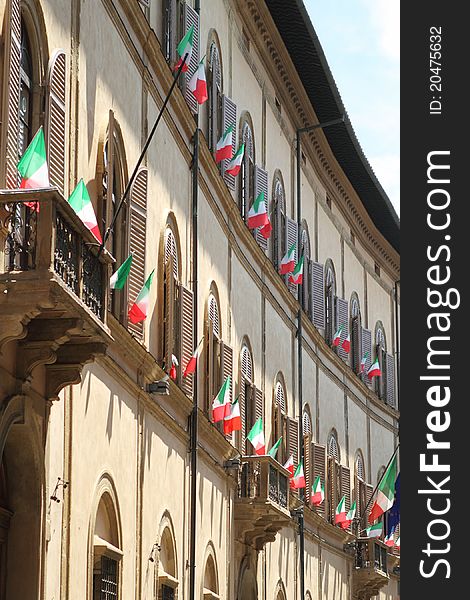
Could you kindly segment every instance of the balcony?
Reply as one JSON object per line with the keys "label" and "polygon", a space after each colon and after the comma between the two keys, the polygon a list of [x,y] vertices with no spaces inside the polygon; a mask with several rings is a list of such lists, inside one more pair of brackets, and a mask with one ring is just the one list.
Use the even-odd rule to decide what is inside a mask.
{"label": "balcony", "polygon": [[234,515],[236,537],[241,543],[252,546],[257,550],[261,550],[266,543],[274,541],[276,533],[290,523],[289,472],[270,456],[245,456],[240,459],[241,463],[238,485],[238,496],[235,502]]}
{"label": "balcony", "polygon": [[353,600],[368,600],[372,597],[377,595],[382,587],[388,584],[389,580],[389,563],[388,548],[380,540],[365,538],[358,538],[356,542],[355,565],[353,572]]}
{"label": "balcony", "polygon": [[[31,378],[33,369],[40,365],[45,365],[46,373],[44,393],[48,399],[57,399],[59,391],[68,383],[78,383],[83,365],[99,354],[104,354],[112,338],[106,323],[108,265],[114,260],[106,251],[98,258],[98,243],[56,188],[37,190],[0,190],[0,271],[0,351],[7,342],[17,339],[17,377],[25,383]],[[39,201],[39,212],[27,207],[25,203]]]}

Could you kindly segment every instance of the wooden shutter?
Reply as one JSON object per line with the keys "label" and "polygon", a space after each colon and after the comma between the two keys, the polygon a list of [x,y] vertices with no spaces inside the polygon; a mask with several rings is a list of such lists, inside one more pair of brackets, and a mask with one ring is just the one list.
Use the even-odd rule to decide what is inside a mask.
{"label": "wooden shutter", "polygon": [[[133,255],[131,268],[128,279],[128,294],[129,304],[133,303],[137,297],[145,282],[146,237],[147,199],[148,169],[142,167],[139,171],[135,179],[130,192],[130,218],[129,241],[129,251]],[[135,324],[128,322],[128,330],[138,338],[143,340],[143,335],[144,327],[142,322]]]}
{"label": "wooden shutter", "polygon": [[[298,241],[298,226],[297,222],[293,220],[286,216],[286,253],[289,249],[295,243],[295,258],[296,264],[298,259],[298,249],[297,245]],[[288,282],[290,275],[288,273],[285,277],[289,290],[296,299],[298,296],[298,285],[292,284]]]}
{"label": "wooden shutter", "polygon": [[183,377],[184,370],[192,356],[194,351],[194,307],[193,292],[180,284],[179,305],[179,324],[180,330],[179,334],[180,350],[178,359],[180,364],[180,380],[181,388],[187,396],[192,397],[193,393],[193,383],[194,375],[190,375]]}
{"label": "wooden shutter", "polygon": [[183,87],[184,95],[187,103],[190,109],[193,113],[197,113],[198,109],[198,104],[194,95],[190,90],[188,84],[192,76],[198,67],[199,61],[199,17],[197,13],[188,3],[183,3],[183,18],[184,30],[183,35],[185,35],[192,25],[194,26],[193,47],[187,73],[182,73]]}
{"label": "wooden shutter", "polygon": [[220,103],[220,99],[221,99],[219,90],[222,90],[222,81],[220,63],[220,58],[218,48],[215,42],[212,42],[210,49],[210,75],[211,75],[209,91],[209,102],[208,106],[209,110],[208,121],[208,139],[209,147],[212,152],[215,152],[216,146],[220,132],[218,131]]}
{"label": "wooden shutter", "polygon": [[340,480],[341,490],[341,497],[345,494],[345,507],[347,512],[351,507],[351,492],[350,469],[347,467],[341,465],[340,470],[341,476],[340,474],[341,482]]}
{"label": "wooden shutter", "polygon": [[297,420],[287,417],[288,433],[288,453],[289,457],[292,454],[294,458],[294,468],[296,468],[298,461],[298,435],[299,425]]}
{"label": "wooden shutter", "polygon": [[213,327],[213,323],[210,319],[206,322],[205,359],[205,368],[206,388],[205,386],[206,394],[206,411],[209,416],[211,413],[212,403],[215,393],[213,386],[214,377],[213,372],[214,341]]}
{"label": "wooden shutter", "polygon": [[324,279],[324,266],[318,262],[311,261],[310,264],[311,274],[310,278],[311,292],[311,318],[314,325],[318,328],[324,329],[325,325],[325,302]]}
{"label": "wooden shutter", "polygon": [[168,62],[172,62],[176,61],[176,45],[175,41],[177,28],[177,3],[173,0],[163,0],[163,17],[162,48],[165,58]]}
{"label": "wooden shutter", "polygon": [[372,336],[371,331],[366,329],[362,328],[361,333],[362,349],[362,353],[361,360],[366,353],[368,353],[367,360],[366,358],[364,369],[362,376],[363,381],[370,387],[372,386],[372,383],[367,376],[367,372],[372,363],[371,361],[372,359]]}
{"label": "wooden shutter", "polygon": [[170,257],[165,266],[165,285],[166,289],[165,298],[165,344],[164,353],[166,369],[169,371],[171,364],[174,345],[174,321],[175,317],[174,310],[175,306],[176,288],[177,283],[174,277],[173,270],[173,257]]}
{"label": "wooden shutter", "polygon": [[[327,490],[326,475],[326,447],[322,445],[314,443],[312,446],[313,448],[313,465],[312,484],[316,477],[320,476],[321,483],[324,485],[325,495]],[[317,511],[321,516],[325,516],[325,509],[326,497],[324,501],[321,505],[315,507]]]}
{"label": "wooden shutter", "polygon": [[255,387],[254,391],[255,405],[255,420],[262,418],[263,420],[263,425],[264,423],[264,393],[259,389]]}
{"label": "wooden shutter", "polygon": [[[107,146],[107,153],[106,157],[107,163],[105,167],[106,194],[105,205],[102,211],[102,215],[105,230],[111,224],[113,216],[113,188],[114,166],[114,112],[110,109],[109,112]],[[112,254],[113,242],[113,233],[108,238],[106,247]]]}
{"label": "wooden shutter", "polygon": [[374,489],[374,487],[373,486],[369,484],[365,484],[366,492],[365,497],[366,503],[365,501],[365,506],[367,506],[367,509],[363,517],[363,521],[362,525],[364,529],[365,528],[369,525],[368,520],[369,515],[371,511],[373,505],[373,501],[371,500]]}
{"label": "wooden shutter", "polygon": [[303,449],[304,455],[304,471],[306,484],[305,493],[305,498],[308,504],[310,502],[312,481],[311,477],[312,461],[311,452],[312,448],[311,441],[311,434],[307,434],[303,436],[303,441],[304,445]]}
{"label": "wooden shutter", "polygon": [[348,355],[342,347],[343,341],[347,338],[349,331],[349,320],[348,311],[349,303],[343,299],[336,297],[336,322],[338,329],[340,325],[344,325],[343,329],[341,333],[341,339],[340,344],[338,348],[338,354],[343,361],[348,362],[349,353]]}
{"label": "wooden shutter", "polygon": [[233,397],[233,349],[229,346],[223,342],[221,342],[221,371],[222,377],[221,386],[226,378],[230,375],[230,400],[232,403]]}
{"label": "wooden shutter", "polygon": [[395,395],[395,370],[394,357],[389,354],[385,354],[385,370],[386,392],[386,401],[389,406],[396,408]]}
{"label": "wooden shutter", "polygon": [[246,437],[248,432],[246,426],[246,417],[247,413],[246,408],[246,395],[245,391],[246,381],[243,375],[240,374],[239,404],[240,410],[241,423],[240,442],[240,452],[243,456],[247,454],[247,444]]}
{"label": "wooden shutter", "polygon": [[327,508],[328,520],[334,524],[335,511],[339,500],[338,496],[337,479],[337,469],[338,465],[333,457],[328,456],[327,461],[328,470],[327,475],[327,483],[325,487],[327,491],[327,496],[328,504]]}
{"label": "wooden shutter", "polygon": [[65,195],[66,180],[65,182],[66,164],[66,56],[64,50],[57,50],[54,54],[49,63],[47,89],[46,122],[46,128],[47,149],[50,183],[58,188]]}
{"label": "wooden shutter", "polygon": [[357,478],[356,477],[357,483],[357,490],[356,494],[357,510],[356,515],[362,519],[363,519],[363,515],[367,502],[367,493],[366,486],[365,482]]}
{"label": "wooden shutter", "polygon": [[[223,94],[222,99],[222,122],[221,133],[222,135],[231,124],[233,126],[232,141],[232,155],[236,152],[237,109],[236,104],[227,96]],[[235,190],[236,185],[236,181],[235,177],[225,172],[227,166],[229,161],[224,159],[221,164],[221,170],[225,183],[230,190]],[[215,153],[215,146],[214,151]]]}
{"label": "wooden shutter", "polygon": [[361,348],[361,332],[359,320],[359,317],[354,317],[352,320],[351,347],[352,359],[352,367],[355,373],[359,373],[360,369],[360,365],[362,357]]}
{"label": "wooden shutter", "polygon": [[19,157],[19,120],[20,86],[21,44],[21,21],[20,0],[7,0],[6,4],[5,25],[3,40],[4,44],[4,57],[3,80],[9,84],[5,86],[5,101],[2,113],[2,131],[6,133],[2,141],[5,146],[5,187],[11,189],[18,188],[19,176],[16,168]]}
{"label": "wooden shutter", "polygon": [[[265,201],[267,210],[269,215],[268,181],[268,173],[263,169],[257,165],[255,165],[254,172],[254,198],[256,199],[261,192],[264,192]],[[261,248],[266,255],[268,251],[268,241],[260,232],[260,228],[255,229],[255,238]]]}

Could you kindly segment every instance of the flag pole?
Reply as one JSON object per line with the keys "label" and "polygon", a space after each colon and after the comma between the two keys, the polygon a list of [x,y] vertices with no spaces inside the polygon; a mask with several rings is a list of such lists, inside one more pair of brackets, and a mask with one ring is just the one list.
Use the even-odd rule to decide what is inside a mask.
{"label": "flag pole", "polygon": [[174,79],[172,83],[155,122],[142,150],[138,160],[115,212],[111,223],[106,230],[101,243],[99,247],[97,257],[99,258],[111,233],[114,229],[118,216],[125,201],[130,191],[132,185],[137,175],[138,170],[142,162],[160,121],[174,89],[187,59],[188,54],[187,52],[184,56],[178,69],[174,76]]}
{"label": "flag pole", "polygon": [[367,512],[367,510],[379,486],[388,470],[389,467],[398,451],[400,445],[399,441],[386,467],[382,476],[375,487],[361,515],[360,514],[360,519],[364,518],[363,517]]}

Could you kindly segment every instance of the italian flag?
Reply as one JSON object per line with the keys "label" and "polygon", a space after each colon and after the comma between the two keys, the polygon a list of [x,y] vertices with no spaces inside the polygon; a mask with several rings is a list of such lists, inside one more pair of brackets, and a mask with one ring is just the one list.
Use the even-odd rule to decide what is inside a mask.
{"label": "italian flag", "polygon": [[[17,166],[18,171],[22,178],[20,189],[37,189],[50,187],[48,167],[46,158],[46,154],[44,134],[42,126],[41,126],[26,149]],[[39,202],[25,202],[25,205],[39,212]]]}
{"label": "italian flag", "polygon": [[351,524],[356,514],[356,501],[354,501],[350,509],[346,515],[346,517],[344,521],[340,523],[342,529],[347,529]]}
{"label": "italian flag", "polygon": [[246,145],[242,144],[237,151],[233,156],[228,163],[226,167],[225,172],[233,176],[237,176],[241,168],[241,164],[242,164],[245,146]]}
{"label": "italian flag", "polygon": [[376,499],[370,513],[368,520],[370,524],[377,520],[382,514],[390,509],[394,503],[395,486],[395,482],[397,475],[397,455],[395,454],[390,464],[384,474],[378,486]]}
{"label": "italian flag", "polygon": [[335,524],[339,524],[343,523],[346,519],[347,512],[346,509],[345,505],[346,497],[344,494],[336,508],[335,515]]}
{"label": "italian flag", "polygon": [[130,271],[131,266],[132,262],[132,253],[128,257],[114,273],[110,279],[110,289],[116,289],[121,290],[124,286]]}
{"label": "italian flag", "polygon": [[386,536],[384,540],[384,544],[389,547],[393,548],[395,544],[393,536],[393,531]]}
{"label": "italian flag", "polygon": [[221,138],[217,143],[216,148],[216,154],[215,158],[217,164],[218,163],[225,159],[230,160],[232,153],[232,143],[233,125],[230,125],[225,131]]}
{"label": "italian flag", "polygon": [[68,202],[71,206],[77,215],[84,224],[91,232],[101,245],[102,240],[95,213],[90,198],[89,194],[83,179],[80,179],[77,185],[70,196]]}
{"label": "italian flag", "polygon": [[367,372],[367,375],[370,381],[374,376],[381,376],[382,374],[381,370],[380,369],[378,358],[376,358],[376,359]]}
{"label": "italian flag", "polygon": [[172,380],[176,381],[177,377],[177,368],[179,365],[179,363],[175,355],[172,354],[172,363],[169,374]]}
{"label": "italian flag", "polygon": [[266,239],[269,239],[270,236],[272,231],[272,225],[268,216],[267,221],[267,222],[260,230],[261,235]]}
{"label": "italian flag", "polygon": [[306,484],[305,479],[303,466],[302,461],[297,467],[291,481],[291,487],[294,489],[298,489],[305,488]]}
{"label": "italian flag", "polygon": [[186,366],[183,375],[183,377],[187,377],[187,376],[195,373],[197,364],[197,360],[199,352],[199,346],[198,346],[191,357]]}
{"label": "italian flag", "polygon": [[260,417],[256,422],[248,434],[247,438],[253,446],[257,455],[265,455],[265,445],[263,427],[262,418]]}
{"label": "italian flag", "polygon": [[230,414],[225,417],[223,426],[224,434],[228,435],[235,431],[240,431],[242,427],[241,426],[241,419],[239,403],[238,396],[230,406]]}
{"label": "italian flag", "polygon": [[230,384],[231,378],[228,376],[213,401],[212,410],[212,420],[214,423],[222,421],[226,417],[230,410]]}
{"label": "italian flag", "polygon": [[347,337],[343,342],[342,345],[343,350],[347,353],[349,353],[351,344],[350,335],[349,333]]}
{"label": "italian flag", "polygon": [[287,274],[293,272],[295,267],[295,257],[296,245],[294,242],[291,246],[281,261],[280,270],[281,275]]}
{"label": "italian flag", "polygon": [[[179,61],[177,63],[174,68],[175,71],[179,69],[184,59],[184,63],[182,67],[182,72],[187,72],[191,58],[193,49],[194,25],[192,25],[179,43],[177,47],[177,51],[180,57]],[[186,54],[186,58],[184,58]]]}
{"label": "italian flag", "polygon": [[341,338],[341,334],[344,327],[344,324],[342,324],[337,330],[334,335],[332,343],[333,346],[336,347],[340,345]]}
{"label": "italian flag", "polygon": [[145,320],[147,316],[149,304],[149,296],[150,288],[154,274],[154,270],[153,269],[146,281],[135,301],[129,310],[128,317],[131,323],[136,324]]}
{"label": "italian flag", "polygon": [[325,495],[324,492],[324,486],[321,482],[320,476],[317,476],[312,486],[311,502],[314,506],[318,506],[323,503]]}
{"label": "italian flag", "polygon": [[268,454],[270,456],[274,459],[276,458],[277,451],[279,447],[282,440],[282,436],[281,436],[269,451]]}
{"label": "italian flag", "polygon": [[301,285],[303,281],[303,269],[304,257],[302,254],[302,256],[299,262],[298,262],[289,278],[289,282],[293,284],[296,284]]}
{"label": "italian flag", "polygon": [[204,57],[200,62],[197,69],[191,78],[188,84],[188,87],[195,97],[199,105],[203,104],[208,98],[208,95],[206,79],[204,64],[203,65]]}
{"label": "italian flag", "polygon": [[382,522],[378,522],[378,523],[367,528],[366,527],[365,533],[366,531],[366,537],[371,538],[378,538],[381,536],[382,532]]}
{"label": "italian flag", "polygon": [[254,229],[260,227],[264,227],[269,221],[266,205],[264,192],[262,191],[257,197],[249,211],[248,216],[248,229]]}
{"label": "italian flag", "polygon": [[291,477],[293,477],[294,473],[294,464],[293,455],[290,455],[287,461],[282,467],[288,471],[289,471]]}
{"label": "italian flag", "polygon": [[369,352],[366,352],[361,361],[360,368],[360,373],[363,373],[364,371],[366,362],[369,355]]}

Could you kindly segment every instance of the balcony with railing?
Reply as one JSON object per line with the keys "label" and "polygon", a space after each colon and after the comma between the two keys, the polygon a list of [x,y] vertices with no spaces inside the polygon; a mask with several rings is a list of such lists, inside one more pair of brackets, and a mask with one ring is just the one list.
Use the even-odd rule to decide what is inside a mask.
{"label": "balcony with railing", "polygon": [[243,456],[240,460],[241,464],[239,473],[238,488],[238,495],[236,500],[234,517],[236,529],[236,536],[238,540],[259,550],[268,542],[274,541],[276,534],[290,522],[289,472],[270,456]]}
{"label": "balcony with railing", "polygon": [[353,573],[353,598],[356,600],[366,600],[378,594],[381,588],[388,584],[390,578],[389,571],[390,567],[388,549],[386,545],[377,539],[361,538],[357,538],[355,546],[355,561]]}
{"label": "balcony with railing", "polygon": [[40,190],[0,190],[0,348],[9,341],[18,340],[19,377],[27,379],[36,366],[43,364],[49,377],[46,383],[46,396],[54,399],[62,386],[62,381],[77,382],[83,364],[92,360],[98,354],[103,354],[111,338],[106,322],[108,266],[114,259],[105,251],[98,257],[98,242],[56,188]]}

